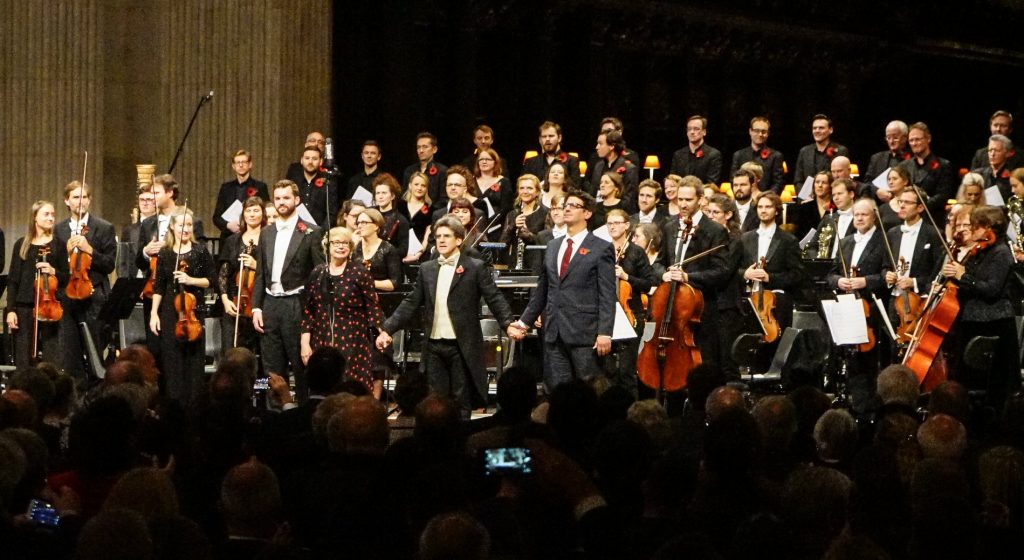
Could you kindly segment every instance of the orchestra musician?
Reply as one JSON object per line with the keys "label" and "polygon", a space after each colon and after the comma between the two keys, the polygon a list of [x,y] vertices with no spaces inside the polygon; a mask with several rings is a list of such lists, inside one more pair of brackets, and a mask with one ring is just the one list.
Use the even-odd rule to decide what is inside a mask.
{"label": "orchestra musician", "polygon": [[119,254],[117,274],[119,278],[142,277],[144,273],[136,267],[135,258],[141,245],[145,244],[148,240],[144,240],[140,242],[141,224],[145,219],[156,214],[157,210],[154,196],[152,192],[152,183],[143,183],[136,188],[137,205],[133,212],[133,222],[122,229],[120,241],[125,244],[124,254]]}
{"label": "orchestra musician", "polygon": [[300,322],[305,301],[304,289],[310,274],[315,266],[324,262],[320,230],[313,224],[300,220],[296,209],[300,203],[298,186],[290,180],[281,180],[274,185],[273,194],[278,216],[274,226],[261,230],[257,253],[257,274],[253,291],[253,323],[255,330],[261,334],[261,356],[265,372],[285,376],[295,374],[295,390],[300,402],[305,402],[308,397],[308,386],[300,353]]}
{"label": "orchestra musician", "polygon": [[195,298],[195,315],[201,325],[205,317],[204,293],[214,282],[215,268],[213,259],[203,243],[193,241],[193,216],[190,210],[178,209],[170,217],[164,246],[157,255],[157,269],[149,323],[150,331],[159,338],[161,345],[161,367],[166,385],[167,396],[184,404],[190,403],[197,395],[201,387],[205,364],[205,331],[195,340],[182,339],[176,336],[176,324],[180,319],[180,303],[179,292],[191,293]]}
{"label": "orchestra musician", "polygon": [[611,351],[615,309],[615,259],[612,245],[587,231],[587,222],[593,213],[596,201],[586,192],[575,191],[566,196],[563,213],[567,229],[566,235],[547,244],[544,266],[540,270],[537,287],[520,319],[507,328],[509,336],[522,341],[528,328],[543,312],[544,384],[549,395],[556,386],[574,379],[588,380],[601,371],[598,359]]}
{"label": "orchestra musician", "polygon": [[527,174],[519,177],[517,181],[517,190],[518,194],[514,204],[515,210],[506,216],[504,229],[500,241],[507,244],[507,255],[506,264],[513,268],[518,269],[526,267],[526,261],[525,246],[539,244],[535,237],[544,229],[550,210],[541,203],[541,192],[539,179],[535,176]]}
{"label": "orchestra musician", "polygon": [[[661,262],[667,271],[661,277],[662,282],[678,281],[690,283],[702,293],[704,304],[700,327],[696,332],[696,343],[702,354],[710,360],[719,354],[719,342],[715,321],[717,295],[730,275],[728,260],[729,235],[723,226],[704,215],[699,208],[698,188],[704,186],[697,181],[691,181],[684,177],[676,198],[681,210],[678,218],[668,222],[663,229]],[[688,258],[717,247],[722,247],[705,257],[681,267],[677,264]],[[684,238],[683,232],[687,218],[692,223],[693,231],[689,237]]]}
{"label": "orchestra musician", "polygon": [[[832,201],[832,177],[829,171],[825,170],[815,173],[813,183],[813,198],[802,201],[795,209],[795,221],[797,225],[795,236],[801,239],[813,228],[817,226],[834,208]],[[792,208],[789,216],[794,216]]]}
{"label": "orchestra musician", "polygon": [[926,298],[931,288],[931,282],[936,278],[945,256],[943,241],[933,227],[925,222],[922,216],[925,210],[924,204],[913,189],[908,188],[900,190],[897,200],[899,206],[899,216],[903,223],[888,230],[887,237],[896,266],[904,268],[898,274],[889,258],[883,259],[883,269],[886,286],[891,289],[889,314],[894,326],[898,324],[896,306],[905,292],[911,292],[922,298]]}
{"label": "orchestra musician", "polygon": [[374,375],[372,369],[372,355],[378,352],[373,346],[373,335],[380,333],[384,317],[380,308],[374,282],[368,270],[357,260],[351,259],[353,245],[351,232],[345,227],[333,227],[321,242],[329,251],[329,261],[314,268],[306,287],[307,297],[302,316],[300,346],[301,357],[305,365],[317,348],[328,346],[337,348],[345,357],[345,376],[361,383],[371,391],[374,387]]}
{"label": "orchestra musician", "polygon": [[[869,199],[862,199],[853,204],[852,210],[855,233],[842,239],[828,278],[829,287],[847,294],[855,293],[869,304],[868,328],[879,342],[887,339],[874,299],[883,296],[885,285],[883,271],[884,260],[888,258],[882,239],[883,234],[877,231],[875,203]],[[875,384],[879,366],[879,349],[877,344],[870,350],[857,353],[847,386],[852,397],[853,409],[859,412],[864,411],[871,396],[875,394]],[[834,189],[844,181],[835,180]]]}
{"label": "orchestra musician", "polygon": [[409,178],[406,191],[402,196],[404,203],[398,206],[409,221],[410,227],[410,235],[414,235],[419,242],[419,250],[403,256],[403,262],[410,263],[418,262],[426,255],[430,253],[431,207],[432,202],[428,193],[429,180],[426,174],[416,171],[411,174]]}
{"label": "orchestra musician", "polygon": [[[8,280],[6,324],[9,330],[14,330],[15,364],[18,369],[29,367],[39,355],[43,361],[59,363],[62,350],[59,346],[59,321],[40,321],[36,325],[37,291],[35,286],[36,272],[57,277],[58,293],[66,284],[69,276],[66,244],[59,241],[54,235],[55,211],[52,203],[40,200],[32,205],[26,235],[14,242]],[[33,356],[33,337],[37,338],[37,355]]]}
{"label": "orchestra musician", "polygon": [[[352,253],[352,260],[362,265],[370,274],[375,289],[382,292],[394,292],[402,282],[404,276],[401,263],[401,256],[395,247],[379,236],[385,220],[379,211],[373,208],[367,208],[356,220],[360,242],[355,247]],[[373,394],[378,399],[382,393],[384,376],[391,370],[392,360],[390,356],[374,351],[372,356]]]}
{"label": "orchestra musician", "polygon": [[[79,326],[83,322],[88,325],[93,342],[101,348],[103,328],[99,320],[99,313],[110,291],[109,275],[115,270],[117,244],[113,225],[90,212],[92,188],[87,184],[83,185],[80,181],[73,181],[64,187],[64,202],[70,213],[69,219],[62,221],[55,226],[54,234],[57,240],[65,244],[69,257],[76,250],[91,256],[91,265],[88,270],[88,277],[92,287],[92,295],[82,301],[65,296],[61,299],[64,310],[61,326],[61,344],[63,352],[65,370],[81,382],[87,379],[86,371],[85,346]],[[84,264],[80,261],[76,261],[78,267]]]}
{"label": "orchestra musician", "polygon": [[[239,293],[238,279],[239,271],[244,267],[251,276],[257,269],[255,251],[259,243],[261,231],[267,225],[265,205],[261,197],[255,196],[245,200],[240,218],[241,224],[237,227],[238,231],[230,235],[221,245],[219,257],[217,285],[224,313],[221,319],[221,355],[235,346],[235,325],[238,324],[237,346],[247,348],[255,354],[259,355],[259,338],[254,328],[250,317],[243,317],[236,321],[238,310],[236,303]],[[253,300],[249,299],[249,312]],[[247,297],[251,298],[252,294],[248,292]]]}
{"label": "orchestra musician", "polygon": [[[808,244],[805,250],[808,255],[815,256],[824,254],[826,258],[835,258],[838,250],[840,240],[845,238],[853,233],[855,229],[853,222],[853,206],[856,199],[856,188],[850,179],[835,179],[832,183],[832,199],[835,210],[820,221],[816,229],[817,234]],[[828,248],[821,248],[825,235],[823,231],[831,230],[831,238],[828,242]]]}
{"label": "orchestra musician", "polygon": [[[948,262],[941,269],[942,276],[953,280],[958,287],[960,310],[947,344],[951,345],[954,360],[951,366],[951,374],[970,389],[986,389],[988,402],[1000,411],[1005,398],[1021,386],[1019,352],[1013,305],[1008,296],[1008,282],[1014,259],[1005,237],[1007,222],[1003,209],[989,206],[981,206],[973,209],[970,214],[962,213],[956,217],[956,229],[967,243],[968,255],[964,263]],[[965,349],[970,340],[977,336],[998,337],[990,369],[985,372],[975,372],[965,361]]]}
{"label": "orchestra musician", "polygon": [[[755,209],[759,225],[755,230],[743,233],[730,252],[730,281],[718,301],[718,317],[720,333],[724,342],[719,355],[720,364],[730,375],[737,376],[738,372],[731,350],[736,338],[745,333],[763,333],[749,299],[753,290],[760,289],[774,293],[774,309],[771,313],[778,325],[779,332],[792,325],[793,305],[792,294],[804,283],[805,279],[798,241],[793,235],[781,230],[777,224],[780,218],[782,203],[778,194],[772,190],[758,196]],[[764,353],[770,355],[777,342],[764,347]]]}
{"label": "orchestra musician", "polygon": [[410,228],[408,219],[396,205],[398,199],[401,193],[401,187],[397,180],[389,173],[381,173],[373,181],[372,190],[377,211],[382,215],[383,223],[378,233],[381,239],[385,240],[397,250],[400,259],[408,253],[408,237]]}
{"label": "orchestra musician", "polygon": [[[655,224],[639,224],[634,230],[632,237],[632,242],[643,250],[650,265],[656,279],[660,279],[666,271],[663,264],[658,259],[662,243],[662,230]],[[653,293],[657,286],[653,286],[649,292]]]}
{"label": "orchestra musician", "polygon": [[612,382],[623,387],[635,398],[638,394],[638,384],[636,366],[640,340],[644,330],[646,313],[641,296],[660,283],[660,279],[654,274],[644,250],[631,242],[629,238],[630,223],[628,214],[622,209],[614,209],[608,213],[606,223],[616,257],[615,273],[617,285],[617,293],[620,304],[624,298],[622,282],[628,283],[630,293],[625,311],[629,312],[634,319],[630,327],[636,331],[637,337],[613,342],[612,351],[603,361],[605,374]]}
{"label": "orchestra musician", "polygon": [[485,404],[487,393],[487,375],[482,354],[483,338],[480,323],[480,300],[485,301],[502,329],[511,329],[512,312],[496,285],[489,269],[483,261],[471,257],[459,250],[466,236],[464,225],[450,215],[435,223],[433,230],[438,257],[421,265],[413,289],[385,322],[376,343],[378,349],[383,350],[391,344],[394,333],[409,326],[416,310],[422,306],[424,330],[428,337],[423,349],[422,362],[432,390],[458,401],[463,419],[469,419],[471,410]]}

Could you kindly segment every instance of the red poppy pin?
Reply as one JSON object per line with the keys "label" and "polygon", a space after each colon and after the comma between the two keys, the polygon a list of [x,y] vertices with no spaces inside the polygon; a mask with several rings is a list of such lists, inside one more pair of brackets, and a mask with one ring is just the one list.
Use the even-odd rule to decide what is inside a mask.
{"label": "red poppy pin", "polygon": [[493,183],[495,184],[491,185],[490,190],[497,192],[500,190],[500,183]]}
{"label": "red poppy pin", "polygon": [[1006,155],[1008,159],[1009,158],[1012,158],[1016,156],[1016,152],[1014,148],[1013,150],[1009,150]]}
{"label": "red poppy pin", "polygon": [[929,166],[931,170],[938,170],[940,166],[940,164],[938,160],[933,160],[930,164],[930,166]]}
{"label": "red poppy pin", "polygon": [[911,154],[908,152],[904,152],[901,157],[904,161],[908,160],[911,158]]}
{"label": "red poppy pin", "polygon": [[303,222],[299,221],[296,226],[296,229],[300,232],[305,234],[306,233],[308,229],[307,225]]}
{"label": "red poppy pin", "polygon": [[324,167],[322,166],[320,167],[319,168],[319,172],[324,173],[328,170]]}
{"label": "red poppy pin", "polygon": [[626,172],[626,167],[624,166],[620,166],[614,171],[620,175]]}
{"label": "red poppy pin", "polygon": [[695,157],[698,158],[698,159],[703,157],[704,155],[704,153],[702,149],[698,149],[695,153]]}
{"label": "red poppy pin", "polygon": [[1010,175],[1009,171],[1004,169],[1004,170],[1001,172],[1000,177],[1006,179],[1007,177],[1008,179]]}
{"label": "red poppy pin", "polygon": [[432,165],[428,168],[428,175],[433,176],[437,175],[438,171],[437,167]]}
{"label": "red poppy pin", "polygon": [[423,214],[428,214],[429,212],[429,206],[426,204],[425,204],[421,207],[420,212]]}
{"label": "red poppy pin", "polygon": [[319,188],[323,187],[324,182],[323,178],[318,178],[314,181],[314,185]]}
{"label": "red poppy pin", "polygon": [[254,187],[251,187],[247,188],[246,193],[247,197],[252,197],[256,196],[257,192],[257,191]]}
{"label": "red poppy pin", "polygon": [[762,149],[760,152],[760,159],[765,160],[769,157],[770,153],[771,152],[767,149]]}
{"label": "red poppy pin", "polygon": [[836,150],[833,146],[828,146],[825,151],[826,155],[831,158],[835,156]]}
{"label": "red poppy pin", "polygon": [[565,152],[561,152],[558,156],[558,160],[563,163],[567,162],[568,158],[568,156]]}
{"label": "red poppy pin", "polygon": [[578,252],[581,255],[585,255],[589,253],[589,249],[584,248],[580,248]]}
{"label": "red poppy pin", "polygon": [[456,268],[455,273],[460,275],[464,273],[464,269],[461,265]]}

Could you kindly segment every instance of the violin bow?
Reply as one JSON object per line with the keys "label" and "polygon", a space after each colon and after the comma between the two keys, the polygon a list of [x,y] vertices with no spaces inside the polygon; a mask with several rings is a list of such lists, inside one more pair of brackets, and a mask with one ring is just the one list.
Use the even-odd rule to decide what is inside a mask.
{"label": "violin bow", "polygon": [[[76,234],[80,236],[84,224],[82,224],[82,212],[84,205],[84,198],[86,190],[86,178],[88,159],[88,150],[83,150],[84,154],[81,187],[78,209],[78,221]],[[74,250],[78,251],[77,246]]]}
{"label": "violin bow", "polygon": [[882,223],[882,218],[878,207],[876,204],[874,208],[875,215],[878,221],[877,223],[882,231],[882,238],[884,243],[890,260],[893,266],[893,270],[896,271],[898,267],[891,245],[883,228],[880,227]]}
{"label": "violin bow", "polygon": [[945,241],[945,234],[938,227],[931,213],[927,203],[927,199],[923,194],[919,187],[915,184],[911,183],[911,185],[917,195],[919,202],[924,206],[926,214],[939,239],[943,241],[942,245],[948,256],[951,262],[956,262],[956,259]]}

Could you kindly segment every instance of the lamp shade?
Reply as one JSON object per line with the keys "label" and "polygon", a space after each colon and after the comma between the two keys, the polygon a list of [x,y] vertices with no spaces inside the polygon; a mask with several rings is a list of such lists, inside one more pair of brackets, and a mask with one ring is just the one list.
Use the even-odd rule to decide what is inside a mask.
{"label": "lamp shade", "polygon": [[725,194],[731,198],[734,198],[733,189],[732,191],[731,183],[727,182],[720,183],[719,190],[724,194]]}
{"label": "lamp shade", "polygon": [[659,159],[657,155],[648,155],[645,159],[643,167],[646,169],[660,169],[660,163]]}
{"label": "lamp shade", "polygon": [[580,160],[579,162],[579,166],[580,176],[585,176],[588,168],[587,162],[586,161]]}
{"label": "lamp shade", "polygon": [[579,158],[579,154],[576,152],[568,152],[569,155],[578,159]]}
{"label": "lamp shade", "polygon": [[969,171],[969,169],[967,168],[960,168],[959,171],[959,175],[961,178],[966,175]]}
{"label": "lamp shade", "polygon": [[530,150],[525,152],[523,160],[524,162],[529,159],[538,155],[538,152],[534,150]]}
{"label": "lamp shade", "polygon": [[782,162],[783,170],[784,174],[788,174],[788,164],[784,161]]}
{"label": "lamp shade", "polygon": [[859,168],[858,164],[855,164],[855,163],[850,165],[850,170],[852,178],[853,177],[857,177],[860,175],[859,172]]}

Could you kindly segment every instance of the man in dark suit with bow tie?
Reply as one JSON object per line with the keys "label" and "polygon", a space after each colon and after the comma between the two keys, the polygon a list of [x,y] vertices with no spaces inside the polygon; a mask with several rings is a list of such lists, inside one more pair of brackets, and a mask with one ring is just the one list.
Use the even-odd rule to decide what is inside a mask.
{"label": "man in dark suit with bow tie", "polygon": [[[798,242],[794,236],[778,228],[777,221],[782,205],[780,197],[775,192],[766,192],[758,198],[755,210],[759,225],[755,230],[744,233],[736,243],[730,254],[731,261],[729,267],[731,275],[729,283],[719,298],[718,304],[719,314],[718,318],[723,344],[720,350],[721,364],[729,373],[737,376],[738,372],[730,350],[735,340],[743,333],[764,333],[753,313],[749,298],[753,290],[760,289],[773,292],[775,296],[774,317],[778,323],[780,333],[792,323],[793,300],[791,295],[805,280]],[[770,356],[775,345],[765,346],[763,355]],[[760,266],[763,257],[765,267]]]}
{"label": "man in dark suit with bow tie", "polygon": [[[837,210],[823,217],[816,228],[817,234],[808,244],[806,250],[807,254],[813,257],[818,257],[820,252],[825,254],[824,258],[834,258],[840,240],[853,233],[855,229],[853,225],[853,205],[856,199],[856,186],[849,179],[836,179],[832,184],[832,201]],[[827,225],[832,231],[827,248],[820,247],[823,241],[823,231]]]}
{"label": "man in dark suit with bow tie", "polygon": [[858,352],[849,372],[848,389],[852,397],[853,409],[862,413],[867,407],[869,398],[875,394],[875,383],[879,368],[879,342],[883,343],[889,336],[885,331],[886,327],[880,319],[875,299],[884,296],[885,282],[883,264],[887,257],[881,230],[876,225],[876,204],[869,199],[860,199],[853,205],[853,221],[856,232],[842,239],[828,279],[829,287],[842,293],[855,293],[870,305],[868,329],[874,333],[877,342],[871,350]]}
{"label": "man in dark suit with bow tie", "polygon": [[945,253],[942,240],[934,229],[922,219],[924,204],[918,196],[917,192],[911,189],[904,189],[899,198],[899,217],[904,220],[902,225],[891,228],[886,234],[892,253],[892,259],[886,259],[883,264],[883,270],[886,286],[892,289],[889,314],[895,328],[898,323],[895,306],[905,292],[910,292],[926,298],[932,283],[941,269]]}
{"label": "man in dark suit with bow tie", "polygon": [[61,332],[61,345],[63,350],[65,370],[82,383],[87,379],[84,355],[84,343],[79,326],[83,322],[88,325],[94,343],[100,351],[103,347],[102,331],[98,315],[110,292],[109,274],[114,270],[117,250],[114,228],[112,224],[90,213],[91,187],[87,184],[83,186],[80,181],[74,181],[65,186],[64,201],[71,214],[70,218],[56,225],[54,232],[56,239],[66,245],[69,257],[77,250],[92,257],[88,275],[92,288],[92,294],[82,301],[65,296],[61,298],[65,309],[62,319]]}
{"label": "man in dark suit with bow tie", "polygon": [[539,272],[538,285],[521,317],[506,330],[513,339],[520,340],[538,317],[543,315],[544,371],[545,387],[549,394],[557,385],[576,379],[588,380],[603,371],[599,359],[611,351],[615,312],[615,257],[612,245],[590,233],[586,228],[587,220],[591,217],[596,205],[594,198],[585,192],[573,191],[565,197],[563,214],[567,230],[566,235],[547,244],[544,265]]}
{"label": "man in dark suit with bow tie", "polygon": [[753,172],[745,169],[738,169],[732,176],[732,189],[737,208],[737,218],[741,225],[741,231],[745,233],[756,230],[759,226],[758,214],[756,210],[756,201],[760,191],[756,177]]}
{"label": "man in dark suit with bow tie", "polygon": [[486,405],[487,374],[482,353],[483,339],[480,322],[480,300],[485,301],[502,329],[507,329],[513,322],[511,309],[498,289],[486,264],[461,252],[460,248],[466,236],[466,229],[455,217],[445,216],[438,220],[432,229],[439,257],[421,265],[414,288],[384,324],[382,333],[378,336],[377,345],[382,351],[390,344],[394,333],[409,326],[416,311],[422,306],[424,313],[424,331],[428,338],[423,353],[423,364],[432,390],[459,402],[463,419],[468,419],[472,409]]}
{"label": "man in dark suit with bow tie", "polygon": [[276,182],[273,191],[274,203],[279,216],[275,224],[262,230],[256,255],[257,271],[253,289],[253,326],[261,335],[261,353],[265,372],[278,374],[287,377],[289,370],[295,375],[295,389],[300,402],[305,402],[308,392],[304,366],[300,356],[300,322],[305,302],[305,285],[314,267],[324,262],[325,258],[322,245],[322,232],[313,224],[300,220],[296,211],[300,201],[298,186],[288,179]]}

